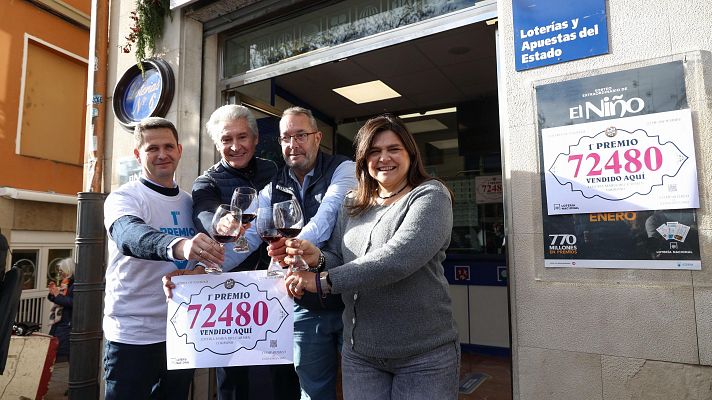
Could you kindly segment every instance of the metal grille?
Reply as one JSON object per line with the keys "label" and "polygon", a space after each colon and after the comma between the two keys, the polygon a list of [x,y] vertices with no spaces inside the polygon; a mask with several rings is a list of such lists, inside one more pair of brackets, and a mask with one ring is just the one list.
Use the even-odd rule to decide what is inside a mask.
{"label": "metal grille", "polygon": [[41,325],[43,322],[43,304],[45,296],[41,295],[37,297],[29,297],[21,299],[17,315],[15,320],[19,322],[33,322]]}

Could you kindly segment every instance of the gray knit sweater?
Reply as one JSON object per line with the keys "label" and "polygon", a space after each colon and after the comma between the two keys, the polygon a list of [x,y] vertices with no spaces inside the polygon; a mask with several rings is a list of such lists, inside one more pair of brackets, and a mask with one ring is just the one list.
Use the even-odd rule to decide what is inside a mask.
{"label": "gray knit sweater", "polygon": [[387,206],[375,206],[356,217],[349,216],[345,208],[341,210],[338,221],[324,251],[333,291],[342,295],[346,307],[343,314],[344,330],[344,345],[350,345],[354,351],[365,356],[384,358],[399,358],[424,353],[446,343],[456,341],[458,337],[452,313],[452,305],[442,265],[450,239],[453,220],[451,198],[443,184],[434,179],[421,184],[396,202]]}

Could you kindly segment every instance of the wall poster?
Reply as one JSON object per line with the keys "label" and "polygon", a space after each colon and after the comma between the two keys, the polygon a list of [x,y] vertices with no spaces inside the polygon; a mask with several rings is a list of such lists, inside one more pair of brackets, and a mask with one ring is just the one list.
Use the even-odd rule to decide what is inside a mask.
{"label": "wall poster", "polygon": [[535,87],[539,133],[545,267],[657,269],[676,269],[699,270],[701,265],[696,211],[699,205],[693,130],[685,87],[685,74],[682,60],[539,86]]}

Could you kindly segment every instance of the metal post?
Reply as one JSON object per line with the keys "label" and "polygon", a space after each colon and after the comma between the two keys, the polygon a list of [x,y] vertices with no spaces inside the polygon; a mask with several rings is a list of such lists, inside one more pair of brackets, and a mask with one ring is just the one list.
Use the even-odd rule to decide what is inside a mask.
{"label": "metal post", "polygon": [[103,333],[102,328],[102,306],[104,290],[104,274],[106,265],[106,235],[103,225],[103,206],[106,194],[91,192],[79,192],[78,197],[76,248],[75,252],[76,262],[74,289],[72,329],[70,336],[69,400],[94,400],[99,398],[99,376]]}

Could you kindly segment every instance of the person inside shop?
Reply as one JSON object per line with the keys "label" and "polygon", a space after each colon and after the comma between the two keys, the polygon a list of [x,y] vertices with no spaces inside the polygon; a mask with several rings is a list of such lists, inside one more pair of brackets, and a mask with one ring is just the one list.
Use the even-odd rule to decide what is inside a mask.
{"label": "person inside shop", "polygon": [[47,298],[53,304],[50,310],[50,321],[51,327],[49,333],[52,336],[57,337],[59,344],[56,354],[56,362],[68,361],[69,357],[70,346],[69,339],[71,331],[75,264],[72,258],[64,258],[57,263],[59,286],[52,280],[49,285]]}
{"label": "person inside shop", "polygon": [[[173,177],[181,157],[182,149],[175,126],[165,118],[151,117],[138,122],[134,131],[134,155],[141,167],[141,174],[138,180],[128,182],[108,195],[104,205],[104,222],[108,235],[108,263],[105,278],[106,286],[105,291],[103,329],[105,337],[104,375],[106,400],[127,399],[187,399],[194,371],[190,369],[167,371],[166,346],[166,320],[167,306],[160,282],[163,276],[203,271],[197,262],[205,264],[222,264],[224,260],[224,249],[205,233],[196,233],[192,218],[192,201],[189,194],[179,189]],[[179,236],[170,233],[193,234],[192,238]]]}
{"label": "person inside shop", "polygon": [[[278,168],[275,162],[254,156],[259,139],[258,127],[254,115],[247,107],[240,105],[224,105],[213,112],[206,124],[206,130],[221,157],[220,161],[211,167],[195,180],[192,190],[193,206],[193,222],[198,230],[208,234],[214,213],[220,204],[230,204],[234,190],[239,187],[249,187],[260,190],[271,181],[276,174]],[[248,399],[250,391],[249,366],[216,368],[218,400],[227,400]],[[275,398],[282,400],[300,399],[299,382],[293,365],[285,364],[269,366],[272,377],[272,388]],[[222,268],[226,272],[245,271],[266,268],[266,264],[259,261],[267,258],[265,245],[258,242],[251,244],[255,250],[245,258],[245,254],[234,252],[229,245]]]}
{"label": "person inside shop", "polygon": [[290,272],[285,282],[288,292],[299,300],[308,292],[320,297],[336,293],[341,294],[345,305],[343,316],[344,344],[342,351],[342,373],[344,397],[370,399],[457,399],[460,350],[448,288],[442,265],[449,244],[453,222],[452,194],[441,181],[430,177],[426,172],[416,142],[401,120],[390,114],[369,119],[356,135],[356,174],[359,187],[347,197],[331,237],[322,250],[303,238],[286,240],[287,263],[292,262],[297,254],[302,255],[307,263],[319,272]]}

